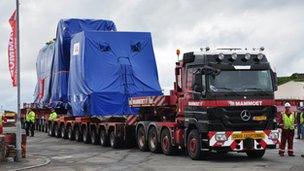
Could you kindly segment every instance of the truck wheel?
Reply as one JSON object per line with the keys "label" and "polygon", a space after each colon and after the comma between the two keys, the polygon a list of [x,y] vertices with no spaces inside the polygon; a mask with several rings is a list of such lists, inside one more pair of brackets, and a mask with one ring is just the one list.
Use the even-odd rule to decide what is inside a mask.
{"label": "truck wheel", "polygon": [[82,142],[83,138],[82,140],[82,137],[81,133],[78,127],[75,129],[75,140],[79,142]]}
{"label": "truck wheel", "polygon": [[82,132],[83,134],[82,133],[83,137],[83,142],[87,144],[90,143],[90,135],[87,129],[85,127]]}
{"label": "truck wheel", "polygon": [[100,132],[100,142],[101,146],[104,146],[105,147],[109,145],[109,139],[107,133],[106,135],[106,130],[102,129]]}
{"label": "truck wheel", "polygon": [[60,128],[58,125],[59,124],[56,124],[54,129],[55,135],[55,137],[60,138],[61,135]]}
{"label": "truck wheel", "polygon": [[97,134],[95,129],[93,129],[91,133],[92,134],[91,137],[91,142],[93,145],[97,145],[98,143],[98,138],[99,140],[98,134]]}
{"label": "truck wheel", "polygon": [[71,126],[68,126],[67,130],[68,134],[68,139],[70,140],[74,140],[75,139],[74,132]]}
{"label": "truck wheel", "polygon": [[246,151],[246,153],[249,158],[253,158],[257,159],[258,158],[262,158],[265,153],[265,150],[258,150],[254,151]]}
{"label": "truck wheel", "polygon": [[143,127],[142,125],[141,128],[140,126],[137,132],[137,142],[138,146],[141,151],[146,151],[148,150],[147,143],[145,135],[145,131]]}
{"label": "truck wheel", "polygon": [[192,158],[190,159],[196,160],[200,159],[201,155],[201,139],[199,138],[199,134],[197,130],[195,129],[191,130],[191,131],[188,136],[187,143],[187,147],[188,155]]}
{"label": "truck wheel", "polygon": [[119,138],[116,137],[114,131],[111,131],[110,134],[110,146],[113,148],[119,148]]}
{"label": "truck wheel", "polygon": [[151,152],[156,153],[160,151],[160,146],[158,140],[156,128],[154,126],[150,128],[148,132],[148,146]]}
{"label": "truck wheel", "polygon": [[63,125],[61,127],[61,136],[63,139],[67,139],[66,127]]}
{"label": "truck wheel", "polygon": [[166,155],[170,155],[174,154],[175,150],[175,147],[173,147],[171,141],[171,137],[170,133],[168,129],[164,129],[161,133],[161,144],[162,152]]}

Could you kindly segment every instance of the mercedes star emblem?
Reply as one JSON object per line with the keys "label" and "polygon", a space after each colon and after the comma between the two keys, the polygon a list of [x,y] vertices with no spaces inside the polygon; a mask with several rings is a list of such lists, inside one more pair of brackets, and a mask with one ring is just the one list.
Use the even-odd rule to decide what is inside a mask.
{"label": "mercedes star emblem", "polygon": [[240,115],[241,119],[246,122],[247,121],[249,121],[251,117],[251,115],[249,111],[247,110],[243,110]]}

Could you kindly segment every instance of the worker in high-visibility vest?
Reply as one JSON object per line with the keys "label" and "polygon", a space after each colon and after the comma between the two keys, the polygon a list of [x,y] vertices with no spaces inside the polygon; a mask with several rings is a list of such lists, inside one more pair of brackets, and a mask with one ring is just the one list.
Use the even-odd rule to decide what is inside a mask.
{"label": "worker in high-visibility vest", "polygon": [[29,130],[31,133],[31,137],[35,136],[34,135],[34,131],[36,116],[35,112],[28,108],[27,111],[25,120],[26,124],[26,135],[29,136]]}
{"label": "worker in high-visibility vest", "polygon": [[52,109],[49,117],[49,121],[55,121],[57,118],[57,114],[55,110],[53,109]]}
{"label": "worker in high-visibility vest", "polygon": [[294,113],[290,111],[291,106],[290,103],[286,102],[284,106],[285,106],[285,111],[286,112],[282,113],[282,117],[279,124],[282,129],[281,142],[280,146],[279,153],[280,156],[284,156],[286,144],[287,141],[288,145],[288,155],[292,157],[295,156],[293,152],[293,145],[294,135],[295,125],[296,121]]}

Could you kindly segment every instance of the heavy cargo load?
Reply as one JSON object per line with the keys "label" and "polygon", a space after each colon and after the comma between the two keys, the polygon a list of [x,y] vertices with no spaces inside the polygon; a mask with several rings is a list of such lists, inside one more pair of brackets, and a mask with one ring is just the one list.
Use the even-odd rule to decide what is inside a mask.
{"label": "heavy cargo load", "polygon": [[50,93],[50,87],[52,75],[52,66],[55,47],[55,43],[53,42],[49,42],[40,50],[38,55],[37,58],[36,64],[37,78],[37,83],[35,92],[34,97],[35,98],[34,102],[40,106],[43,106],[48,104],[50,99],[51,94]]}
{"label": "heavy cargo load", "polygon": [[159,84],[156,64],[152,45],[152,41],[150,33],[136,32],[108,32],[86,31],[74,35],[71,42],[71,55],[69,85],[69,99],[73,112],[73,116],[93,115],[102,116],[111,115],[119,116],[133,114],[137,113],[136,109],[128,107],[128,97],[141,96],[153,96],[162,95],[161,89]]}
{"label": "heavy cargo load", "polygon": [[64,20],[60,20],[57,26],[56,40],[55,45],[55,50],[53,66],[52,71],[53,75],[52,79],[51,100],[52,106],[56,106],[60,104],[64,104],[68,102],[67,91],[68,93],[68,81],[70,61],[70,43],[72,35],[73,35],[82,31],[88,30],[109,31],[116,31],[116,27],[113,21],[107,20],[100,20],[78,19],[68,19]]}

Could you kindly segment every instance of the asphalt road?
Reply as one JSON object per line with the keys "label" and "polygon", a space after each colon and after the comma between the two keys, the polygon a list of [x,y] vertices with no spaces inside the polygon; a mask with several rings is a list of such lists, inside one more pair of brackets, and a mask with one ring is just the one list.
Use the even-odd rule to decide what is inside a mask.
{"label": "asphalt road", "polygon": [[234,171],[239,170],[298,170],[304,171],[304,158],[300,158],[300,154],[304,154],[304,140],[295,140],[295,151],[296,157],[279,157],[276,150],[269,150],[262,159],[249,159],[245,154],[239,153],[230,153],[223,155],[219,155],[215,153],[211,153],[208,158],[198,161],[193,161],[182,153],[180,153],[174,156],[166,156],[162,154],[155,154],[148,152],[142,152],[137,149],[126,149],[114,150],[109,147],[107,148],[96,145],[85,144],[56,138],[47,136],[47,134],[37,132],[35,137],[29,137],[28,142],[28,153],[31,155],[47,157],[51,159],[51,163],[43,167],[36,168],[31,170],[40,170],[45,171],[50,170],[61,171],[106,170],[184,170],[223,170],[227,171],[232,170]]}

